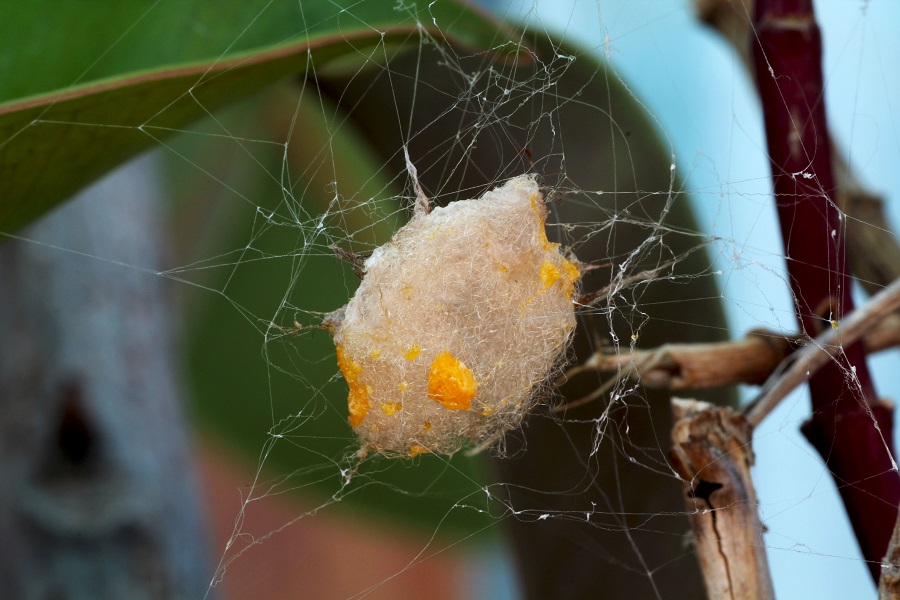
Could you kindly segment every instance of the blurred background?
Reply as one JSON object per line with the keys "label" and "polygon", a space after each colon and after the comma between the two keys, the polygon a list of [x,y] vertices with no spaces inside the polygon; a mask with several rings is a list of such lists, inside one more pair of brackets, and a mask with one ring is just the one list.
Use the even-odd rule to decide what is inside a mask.
{"label": "blurred background", "polygon": [[[627,287],[611,304],[582,314],[573,361],[598,348],[735,338],[760,326],[786,335],[797,331],[776,224],[759,102],[737,51],[697,18],[694,3],[628,0],[454,3],[172,2],[81,3],[73,1],[0,8],[0,161],[2,186],[0,280],[0,434],[5,454],[0,530],[10,542],[0,559],[0,591],[4,597],[291,598],[487,598],[610,597],[695,597],[701,588],[678,482],[668,465],[668,395],[624,384],[584,411],[560,417],[541,410],[508,439],[508,458],[422,456],[414,460],[360,459],[346,417],[346,386],[338,374],[329,333],[311,328],[349,299],[359,279],[331,247],[366,254],[405,222],[413,192],[402,158],[407,146],[427,192],[438,204],[476,196],[505,177],[533,171],[552,192],[550,236],[603,267],[585,279],[586,289],[601,287],[627,258],[636,273],[705,243],[707,256],[682,260],[661,282]],[[783,597],[861,597],[875,592],[827,470],[799,433],[810,403],[801,389],[755,432],[755,477],[777,596]],[[815,5],[824,37],[828,119],[840,150],[866,188],[883,196],[895,223],[900,145],[893,105],[900,96],[896,2],[822,0]],[[880,394],[896,399],[896,350],[871,358]],[[592,375],[560,391],[575,400],[606,381]],[[734,403],[734,394],[713,393],[710,398]]]}

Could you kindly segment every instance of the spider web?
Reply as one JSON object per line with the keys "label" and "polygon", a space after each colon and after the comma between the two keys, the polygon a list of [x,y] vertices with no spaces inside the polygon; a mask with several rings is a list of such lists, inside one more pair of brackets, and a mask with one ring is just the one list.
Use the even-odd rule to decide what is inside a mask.
{"label": "spider web", "polygon": [[[337,370],[331,337],[317,326],[350,298],[359,280],[346,256],[370,254],[407,220],[416,193],[403,159],[408,150],[426,194],[438,205],[474,197],[514,175],[535,172],[548,193],[550,237],[596,268],[583,277],[584,291],[606,289],[601,301],[579,308],[579,330],[568,361],[581,362],[594,351],[625,353],[666,343],[736,338],[757,327],[785,337],[797,331],[775,216],[762,122],[750,80],[732,49],[697,23],[689,4],[606,2],[492,4],[493,11],[531,29],[495,42],[494,50],[522,50],[514,60],[451,43],[432,13],[397,2],[398,13],[415,14],[420,26],[399,49],[388,43],[359,51],[363,59],[321,74],[314,69],[166,138],[141,125],[157,142],[156,153],[137,168],[172,183],[172,263],[145,276],[165,278],[182,295],[192,392],[200,419],[248,457],[239,495],[215,509],[229,516],[209,590],[225,597],[270,596],[269,580],[298,581],[315,597],[399,597],[436,576],[450,588],[446,597],[517,597],[514,562],[505,539],[544,550],[531,559],[577,590],[584,573],[596,568],[639,597],[673,597],[667,586],[695,568],[679,479],[668,464],[668,395],[614,374],[589,374],[556,388],[521,430],[509,432],[500,452],[396,460],[358,455],[355,437],[346,422],[346,387]],[[769,560],[779,597],[848,597],[871,593],[871,586],[826,467],[797,432],[810,411],[804,391],[790,396],[754,434],[755,474]],[[882,60],[897,48],[882,24],[891,22],[887,2],[822,3],[817,8],[825,37],[827,101],[835,137],[858,176],[887,199],[896,182],[900,145],[891,109],[899,84]],[[872,359],[879,391],[897,398],[890,375],[893,351]],[[605,392],[586,407],[560,412],[554,408],[600,389]],[[322,549],[310,548],[299,535],[320,541]],[[575,546],[581,558],[554,552]],[[469,575],[461,583],[440,571]],[[144,267],[127,258],[121,268]],[[728,401],[727,392],[703,396]],[[53,244],[27,232],[23,238]],[[80,248],[48,247],[51,253]]]}

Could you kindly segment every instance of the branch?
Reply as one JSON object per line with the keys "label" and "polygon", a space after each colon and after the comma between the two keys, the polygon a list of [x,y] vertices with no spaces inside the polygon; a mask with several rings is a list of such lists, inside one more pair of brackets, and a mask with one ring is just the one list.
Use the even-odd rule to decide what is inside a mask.
{"label": "branch", "polygon": [[847,240],[851,269],[856,279],[869,294],[875,294],[881,288],[900,276],[900,245],[888,222],[885,212],[883,198],[866,190],[857,180],[844,160],[836,157],[834,161],[835,172],[841,206],[849,216],[847,220]]}
{"label": "branch", "polygon": [[[844,228],[837,205],[831,200],[835,188],[825,111],[821,62],[821,36],[815,20],[811,0],[758,0],[755,13],[756,42],[753,47],[757,87],[762,103],[777,206],[796,311],[804,332],[819,333],[827,321],[841,320],[844,313],[852,312],[850,281],[845,272]],[[881,571],[877,566],[884,555],[897,514],[897,504],[900,499],[900,482],[892,456],[890,433],[893,427],[892,411],[877,399],[861,343],[841,345],[841,350],[809,379],[813,416],[801,430],[824,459],[837,485],[873,578],[877,581]]]}
{"label": "branch", "polygon": [[881,564],[882,573],[879,585],[879,600],[892,600],[900,598],[900,517],[893,531],[887,552]]}
{"label": "branch", "polygon": [[[851,272],[870,296],[900,277],[900,247],[885,215],[883,198],[865,187],[847,163],[846,153],[839,148],[836,141],[831,139],[832,165],[836,186],[836,193],[839,206],[848,215],[846,236]],[[750,74],[753,70],[750,50],[753,31],[750,16],[754,10],[755,0],[695,0],[694,5],[699,19],[719,33],[738,55]]]}
{"label": "branch", "polygon": [[675,424],[672,430],[673,447],[670,455],[673,465],[685,484],[687,506],[691,516],[696,546],[709,598],[739,600],[773,599],[774,594],[762,537],[764,529],[757,509],[758,503],[749,470],[754,461],[751,443],[752,428],[743,416],[730,409],[692,400],[673,398],[672,407]]}
{"label": "branch", "polygon": [[[791,365],[769,385],[764,386],[769,389],[758,399],[753,402],[747,416],[752,426],[757,426],[767,414],[769,414],[782,399],[826,365],[831,365],[836,358],[843,354],[845,347],[850,346],[878,325],[891,317],[890,322],[895,324],[896,318],[892,313],[900,309],[900,278],[874,297],[865,305],[839,324],[838,328],[825,331],[812,342],[790,357]],[[878,343],[890,340],[892,336],[881,334],[872,339]]]}
{"label": "branch", "polygon": [[689,344],[666,344],[655,349],[637,350],[627,353],[597,351],[582,364],[568,370],[560,383],[584,372],[617,372],[624,378],[630,378],[649,388],[664,388],[676,390],[710,388],[742,383],[761,384],[793,349],[800,344],[792,338],[765,332],[756,332],[739,341]]}
{"label": "branch", "polygon": [[[764,330],[753,331],[743,340],[711,343],[681,344],[666,344],[656,348],[622,353],[598,351],[581,364],[567,370],[556,384],[560,385],[584,372],[615,372],[620,375],[614,380],[631,379],[648,388],[678,390],[711,388],[739,384],[761,385],[774,375],[778,376],[798,360],[794,352],[803,347],[805,352],[821,353],[826,363],[833,355],[833,347],[854,342],[862,337],[867,353],[875,353],[900,346],[900,315],[890,312],[900,306],[900,289],[895,282],[849,316],[836,330],[831,329],[822,334],[821,339],[808,341],[799,335],[787,336]],[[807,363],[806,375],[820,368],[822,363]],[[847,325],[859,322],[851,328]]]}

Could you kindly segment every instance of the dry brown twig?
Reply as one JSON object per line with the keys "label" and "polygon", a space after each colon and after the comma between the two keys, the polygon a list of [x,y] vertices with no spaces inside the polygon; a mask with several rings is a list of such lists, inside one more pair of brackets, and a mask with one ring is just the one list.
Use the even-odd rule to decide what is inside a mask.
{"label": "dry brown twig", "polygon": [[728,408],[694,400],[672,398],[673,419],[671,462],[684,483],[688,510],[692,521],[695,544],[709,598],[737,600],[763,600],[775,598],[762,537],[764,529],[758,511],[758,504],[750,473],[754,458],[751,444],[752,428],[744,416]]}
{"label": "dry brown twig", "polygon": [[894,528],[887,552],[882,562],[882,571],[879,583],[879,600],[895,600],[900,597],[900,518]]}
{"label": "dry brown twig", "polygon": [[758,425],[767,414],[772,411],[783,398],[797,387],[807,381],[811,375],[826,364],[846,346],[860,339],[867,333],[890,317],[900,308],[900,278],[873,297],[864,305],[852,313],[840,323],[837,328],[827,330],[790,357],[791,364],[786,370],[764,386],[765,392],[748,407],[747,418],[753,426]]}
{"label": "dry brown twig", "polygon": [[[673,390],[700,389],[739,384],[762,384],[797,349],[806,345],[802,337],[797,335],[787,336],[764,330],[750,332],[744,339],[724,342],[692,344],[666,344],[657,348],[621,353],[601,350],[593,354],[585,362],[567,370],[558,383],[562,383],[584,372],[613,372],[618,374],[617,380],[632,379],[649,388],[667,388]],[[900,346],[900,315],[890,314],[865,333],[863,339],[867,352],[874,353]]]}
{"label": "dry brown twig", "polygon": [[667,344],[658,348],[619,354],[597,352],[583,363],[568,370],[558,384],[585,372],[613,372],[618,373],[591,394],[557,409],[570,409],[598,398],[618,381],[629,378],[638,380],[645,386],[677,390],[707,388],[743,383],[758,384],[764,382],[763,392],[748,408],[748,419],[755,426],[791,391],[803,383],[819,368],[830,361],[841,348],[863,338],[867,351],[874,352],[900,346],[900,316],[894,313],[900,309],[900,280],[899,278],[842,321],[807,343],[803,343],[800,336],[780,336],[773,333],[755,332],[743,340],[706,344]]}

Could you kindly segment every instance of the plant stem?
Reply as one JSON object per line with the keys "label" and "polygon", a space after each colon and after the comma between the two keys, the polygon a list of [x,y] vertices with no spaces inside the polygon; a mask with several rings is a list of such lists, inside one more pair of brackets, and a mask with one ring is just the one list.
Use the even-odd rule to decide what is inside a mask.
{"label": "plant stem", "polygon": [[900,597],[900,520],[898,520],[890,540],[890,544],[887,552],[883,560],[882,575],[879,584],[879,600],[891,600]]}
{"label": "plant stem", "polygon": [[762,536],[763,530],[750,470],[754,460],[751,442],[752,427],[742,415],[728,408],[694,400],[673,398],[672,464],[683,480],[694,533],[694,539],[709,599],[763,600],[775,598]]}
{"label": "plant stem", "polygon": [[[849,280],[845,272],[844,226],[840,212],[832,198],[835,188],[831,165],[831,150],[826,123],[821,66],[821,37],[814,16],[811,0],[760,0],[756,5],[754,58],[758,88],[762,103],[780,225],[798,317],[804,332],[812,338],[853,310]],[[892,411],[878,401],[860,342],[848,346],[809,380],[813,416],[803,427],[803,433],[824,458],[835,480],[873,578],[877,581],[896,517],[900,483],[891,457]]]}
{"label": "plant stem", "polygon": [[[900,307],[900,278],[841,322],[839,328],[826,330],[813,341],[791,355],[789,366],[782,372],[773,375],[763,388],[762,394],[750,405],[744,411],[751,425],[755,427],[791,392],[822,369],[829,367],[846,346],[852,345],[880,323],[896,318],[894,314]],[[884,403],[877,403],[872,409],[885,409]],[[879,437],[883,449],[886,441]],[[892,463],[891,468],[897,469]],[[892,421],[892,416],[887,417]]]}
{"label": "plant stem", "polygon": [[[900,277],[900,246],[885,214],[883,198],[865,186],[855,175],[836,140],[832,139],[832,166],[836,187],[835,195],[841,208],[848,217],[846,242],[849,254],[850,271],[868,294],[873,295],[896,279]],[[735,52],[752,77],[753,65],[750,40],[754,38],[750,16],[756,4],[755,0],[693,0],[698,19],[719,33]]]}
{"label": "plant stem", "polygon": [[[807,336],[789,335],[760,329],[752,331],[743,339],[722,342],[673,344],[665,344],[658,347],[617,353],[609,349],[598,350],[583,363],[570,368],[556,381],[556,385],[562,385],[580,374],[602,372],[615,374],[606,381],[635,381],[647,388],[663,388],[671,390],[704,389],[740,384],[765,385],[760,392],[761,397],[771,392],[773,380],[784,376],[787,369],[801,361],[801,353],[806,357],[822,354],[822,364],[826,364],[844,347],[862,338],[868,355],[900,347],[900,315],[885,312],[885,306],[894,306],[890,310],[900,310],[900,279],[880,292],[842,321],[838,330],[829,328],[811,342]],[[818,361],[806,362],[799,385],[805,383],[809,374],[821,367]]]}

